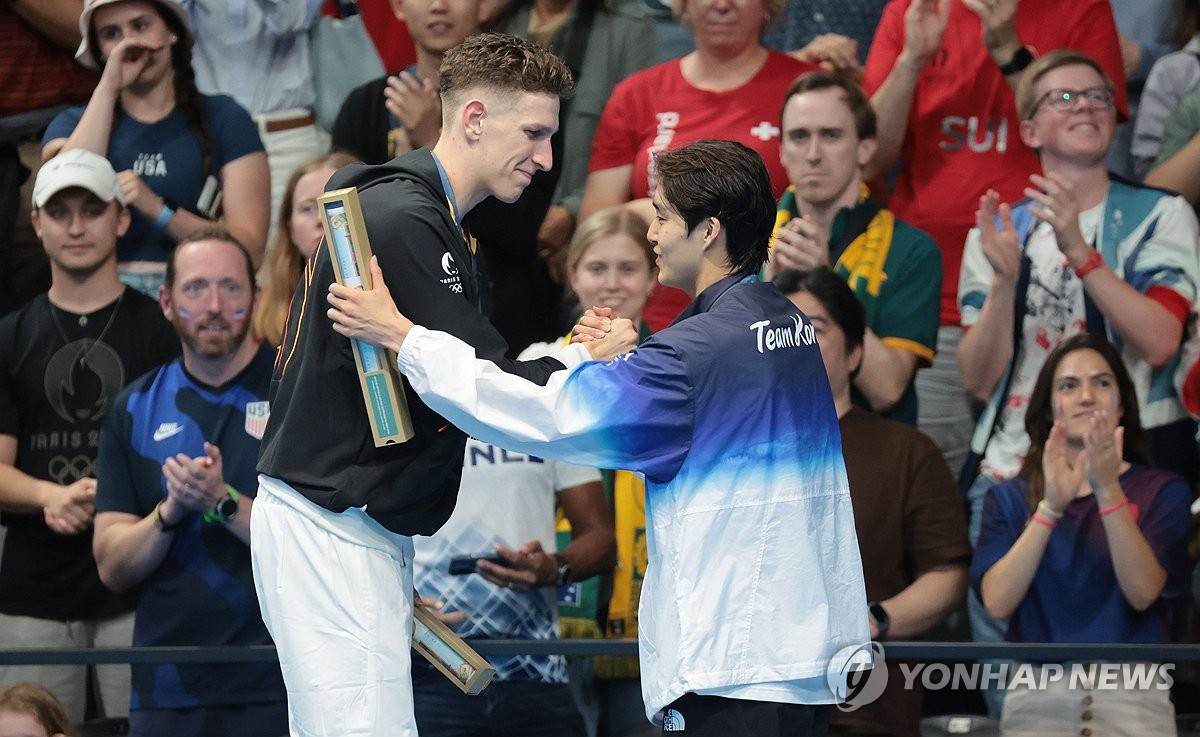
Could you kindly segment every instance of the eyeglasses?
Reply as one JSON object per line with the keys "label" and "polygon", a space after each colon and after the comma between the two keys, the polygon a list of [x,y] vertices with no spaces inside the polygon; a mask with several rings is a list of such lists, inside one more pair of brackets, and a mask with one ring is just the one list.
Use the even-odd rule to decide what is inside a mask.
{"label": "eyeglasses", "polygon": [[1057,112],[1068,112],[1076,108],[1076,104],[1080,99],[1084,100],[1087,110],[1103,110],[1112,107],[1114,103],[1114,91],[1106,86],[1098,86],[1080,90],[1061,88],[1051,89],[1041,96],[1033,107],[1032,114],[1036,114],[1044,103]]}

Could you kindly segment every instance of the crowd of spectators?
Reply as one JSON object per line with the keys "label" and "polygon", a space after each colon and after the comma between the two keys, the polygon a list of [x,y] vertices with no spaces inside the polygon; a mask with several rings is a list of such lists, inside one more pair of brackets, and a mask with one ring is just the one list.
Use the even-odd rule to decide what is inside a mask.
{"label": "crowd of spectators", "polygon": [[[562,107],[552,170],[538,173],[517,203],[484,202],[465,221],[490,290],[486,309],[515,356],[529,357],[562,339],[579,307],[607,306],[640,326],[643,339],[673,322],[688,299],[658,282],[649,243],[656,153],[709,137],[736,140],[756,150],[767,164],[779,210],[765,279],[772,280],[816,326],[839,416],[876,640],[917,638],[959,610],[977,640],[1165,642],[1188,634],[1159,626],[1192,606],[1182,530],[1200,475],[1196,436],[1200,372],[1190,372],[1200,283],[1200,0],[1127,4],[1095,0],[676,0],[673,10],[654,0],[402,0],[362,5],[388,74],[349,90],[331,132],[316,123],[309,32],[331,1],[14,0],[0,5],[0,417],[0,647],[265,643],[245,552],[255,485],[252,464],[269,408],[266,379],[292,296],[323,236],[316,200],[332,173],[357,161],[378,164],[439,139],[439,68],[444,52],[484,28],[547,44],[577,77],[577,94]],[[635,473],[580,469],[471,442],[458,511],[443,531],[418,546],[418,590],[467,636],[547,638],[584,591],[595,636],[634,637],[644,558],[645,490]],[[253,705],[262,724],[278,724],[277,672],[220,669],[0,666],[0,687],[27,681],[49,687],[69,721],[131,713],[144,734],[167,729],[154,712]],[[641,711],[629,662],[506,659],[495,692],[513,693],[508,715],[558,734],[636,734]],[[835,734],[915,734],[921,706],[891,686],[876,708],[834,723]],[[500,726],[500,716],[466,712],[435,674],[416,680],[422,734],[448,733],[439,716]],[[1058,695],[1019,693],[1009,713],[1001,689],[985,692],[986,711],[1017,735],[1059,707]],[[443,571],[451,554],[495,552],[502,558],[461,577]],[[168,730],[214,729],[206,709]],[[1108,608],[1104,627],[1077,611],[1080,600]],[[1064,563],[1097,572],[1084,584],[1064,579]],[[47,734],[71,732],[37,707]],[[531,683],[545,711],[520,707]],[[205,606],[222,625],[195,629]],[[43,698],[25,686],[18,703]]]}

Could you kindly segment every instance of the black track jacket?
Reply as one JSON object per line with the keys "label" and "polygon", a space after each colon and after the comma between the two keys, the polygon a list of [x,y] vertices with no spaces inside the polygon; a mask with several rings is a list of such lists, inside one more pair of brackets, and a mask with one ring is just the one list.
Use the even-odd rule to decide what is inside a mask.
{"label": "black track jacket", "polygon": [[[366,513],[390,530],[404,535],[433,534],[453,511],[460,482],[465,435],[423,404],[404,380],[415,436],[406,443],[380,448],[374,445],[349,340],[335,332],[327,315],[327,289],[335,274],[324,242],[307,266],[293,299],[276,363],[271,393],[271,416],[261,445],[258,472],[283,480],[314,503],[335,512],[366,505]],[[482,296],[473,257],[452,215],[430,150],[420,149],[377,166],[354,164],[335,173],[326,189],[357,187],[370,241],[398,310],[418,324],[455,335],[475,347],[478,356],[492,361],[505,370],[541,384],[564,365],[551,357],[521,363],[505,359],[506,343],[481,312]]]}

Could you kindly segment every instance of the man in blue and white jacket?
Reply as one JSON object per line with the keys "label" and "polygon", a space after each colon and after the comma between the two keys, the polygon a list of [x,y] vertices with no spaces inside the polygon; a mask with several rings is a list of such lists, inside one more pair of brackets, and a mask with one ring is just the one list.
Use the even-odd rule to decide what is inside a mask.
{"label": "man in blue and white jacket", "polygon": [[[330,300],[336,331],[397,351],[399,368],[429,406],[472,436],[518,451],[589,465],[632,469],[646,476],[648,570],[642,591],[639,642],[647,716],[663,710],[664,732],[686,728],[689,735],[825,734],[831,705],[844,693],[844,673],[864,656],[847,654],[869,639],[865,592],[836,414],[812,325],[776,288],[755,278],[767,254],[775,207],[765,167],[758,155],[736,142],[703,141],[657,156],[659,184],[653,200],[656,216],[647,237],[655,244],[662,282],[692,294],[693,301],[674,323],[635,350],[608,362],[588,362],[552,375],[545,387],[503,372],[455,337],[415,326],[397,311],[385,289],[359,293],[331,285]],[[627,322],[600,316],[597,322],[615,334],[631,330]]]}

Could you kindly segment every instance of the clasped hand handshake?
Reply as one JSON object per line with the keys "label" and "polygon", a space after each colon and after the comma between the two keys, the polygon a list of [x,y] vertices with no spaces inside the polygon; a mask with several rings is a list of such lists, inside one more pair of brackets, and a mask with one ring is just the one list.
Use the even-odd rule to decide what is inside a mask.
{"label": "clasped hand handshake", "polygon": [[[414,323],[398,311],[385,282],[376,257],[372,257],[370,267],[374,289],[362,290],[333,283],[329,286],[328,300],[331,305],[327,312],[335,331],[349,338],[361,340],[397,353]],[[636,347],[639,332],[629,319],[615,317],[611,308],[593,307],[585,312],[573,330],[571,342],[582,343],[594,360],[609,360]]]}
{"label": "clasped hand handshake", "polygon": [[584,344],[594,360],[609,360],[636,347],[639,333],[631,320],[617,317],[611,307],[593,307],[586,310],[572,330],[571,342]]}

